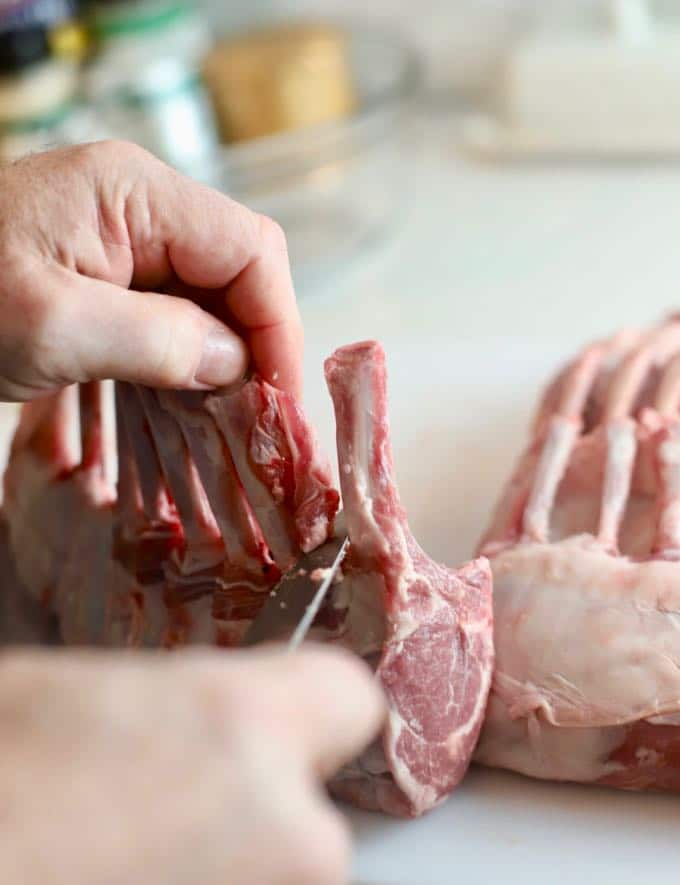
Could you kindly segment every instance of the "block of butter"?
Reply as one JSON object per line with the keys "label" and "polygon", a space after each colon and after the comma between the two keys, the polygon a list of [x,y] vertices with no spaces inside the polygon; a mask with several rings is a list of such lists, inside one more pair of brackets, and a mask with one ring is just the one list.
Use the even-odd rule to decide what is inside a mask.
{"label": "block of butter", "polygon": [[220,125],[223,140],[227,142],[240,141],[335,120],[350,114],[356,105],[356,97],[347,50],[347,35],[341,29],[326,25],[308,24],[289,24],[250,32],[241,36],[224,39],[211,50],[204,63],[204,77],[213,99]]}

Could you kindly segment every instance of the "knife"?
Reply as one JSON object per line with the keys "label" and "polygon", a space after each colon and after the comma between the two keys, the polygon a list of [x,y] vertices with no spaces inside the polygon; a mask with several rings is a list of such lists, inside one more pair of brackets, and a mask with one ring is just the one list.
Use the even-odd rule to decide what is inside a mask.
{"label": "knife", "polygon": [[338,525],[339,533],[311,552],[304,555],[271,592],[264,605],[247,630],[240,645],[247,647],[268,641],[284,641],[288,651],[296,650],[306,637],[321,606],[339,571],[349,546],[349,540],[343,530],[344,525]]}

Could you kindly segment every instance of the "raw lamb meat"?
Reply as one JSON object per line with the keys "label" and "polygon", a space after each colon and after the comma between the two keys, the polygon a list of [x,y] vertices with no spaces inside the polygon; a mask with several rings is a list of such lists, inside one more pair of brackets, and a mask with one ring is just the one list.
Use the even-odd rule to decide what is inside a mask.
{"label": "raw lamb meat", "polygon": [[[274,586],[304,554],[322,547],[332,534],[339,497],[305,416],[289,396],[253,377],[233,391],[217,394],[177,393],[116,384],[116,423],[112,386],[99,384],[70,389],[24,409],[5,478],[5,511],[13,559],[26,592],[58,617],[65,643],[171,647],[201,641],[236,647]],[[394,483],[387,422],[384,356],[378,344],[367,343],[339,350],[327,363],[326,372],[336,412],[340,472],[350,544],[343,575],[313,628],[317,638],[347,646],[371,662],[390,702],[390,715],[383,739],[342,772],[331,786],[336,794],[360,805],[402,815],[417,815],[439,803],[464,775],[481,725],[493,664],[490,570],[483,558],[454,571],[429,561],[410,534]]]}
{"label": "raw lamb meat", "polygon": [[235,647],[273,585],[301,554],[330,536],[340,497],[331,484],[330,468],[318,451],[312,430],[292,398],[255,378],[229,393],[212,395],[157,391],[125,384],[116,385],[119,418],[116,436],[112,386],[100,383],[84,386],[79,397],[73,388],[24,408],[6,472],[4,512],[9,525],[10,547],[22,582],[31,596],[40,600],[58,616],[65,643],[168,647],[200,641]]}
{"label": "raw lamb meat", "polygon": [[512,769],[535,777],[606,784],[627,789],[680,790],[680,412],[680,323],[672,320],[648,333],[629,332],[586,349],[550,386],[539,409],[530,444],[506,490],[480,550],[491,558],[494,583],[496,667],[488,711],[476,758],[484,764]]}
{"label": "raw lamb meat", "polygon": [[411,535],[395,484],[388,427],[384,354],[375,341],[341,348],[325,364],[326,377],[335,408],[340,479],[350,547],[343,565],[343,578],[337,585],[330,605],[341,614],[334,638],[375,663],[377,676],[387,696],[390,713],[382,741],[341,772],[331,786],[335,794],[363,807],[400,815],[418,815],[440,803],[464,776],[481,727],[493,668],[491,578],[487,561],[481,558],[455,571],[430,560]]}

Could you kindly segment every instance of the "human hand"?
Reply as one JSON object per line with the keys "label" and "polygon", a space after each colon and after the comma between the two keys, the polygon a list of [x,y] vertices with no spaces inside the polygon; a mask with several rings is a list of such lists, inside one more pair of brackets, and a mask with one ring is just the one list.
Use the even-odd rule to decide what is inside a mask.
{"label": "human hand", "polygon": [[231,383],[243,375],[250,355],[255,367],[270,383],[301,396],[302,330],[292,285],[284,235],[274,222],[249,210],[221,194],[185,178],[137,146],[123,142],[104,142],[35,155],[0,170],[0,399],[24,400],[70,383],[109,377],[160,387],[206,389]]}
{"label": "human hand", "polygon": [[270,651],[107,654],[94,652],[9,652],[0,661],[0,881],[37,885],[101,885],[195,885],[339,885],[346,882],[350,842],[344,821],[325,796],[320,783],[363,748],[379,728],[383,710],[377,687],[358,660],[330,649],[317,648],[286,656]]}

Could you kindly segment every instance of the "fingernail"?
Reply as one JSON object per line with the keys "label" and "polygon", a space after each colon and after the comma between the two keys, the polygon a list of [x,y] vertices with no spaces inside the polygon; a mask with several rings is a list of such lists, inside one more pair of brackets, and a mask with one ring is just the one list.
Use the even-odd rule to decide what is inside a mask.
{"label": "fingernail", "polygon": [[194,378],[195,385],[203,387],[216,387],[233,383],[243,375],[246,363],[245,352],[245,346],[241,340],[232,334],[228,334],[219,329],[210,332],[206,338],[204,344],[202,357]]}

